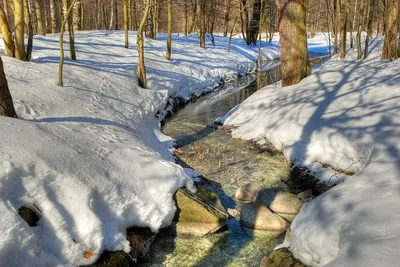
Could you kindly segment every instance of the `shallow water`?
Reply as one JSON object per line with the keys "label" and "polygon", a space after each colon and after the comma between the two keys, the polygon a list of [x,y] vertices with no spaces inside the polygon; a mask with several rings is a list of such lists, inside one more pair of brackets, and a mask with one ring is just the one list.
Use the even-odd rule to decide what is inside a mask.
{"label": "shallow water", "polygon": [[[270,61],[267,66],[271,69],[263,75],[263,84],[254,75],[241,78],[236,82],[224,86],[190,104],[175,114],[163,127],[163,132],[176,140],[178,162],[184,166],[193,168],[201,174],[203,183],[210,189],[218,194],[224,207],[239,210],[241,203],[234,199],[234,195],[238,186],[245,183],[254,182],[273,190],[278,190],[281,179],[290,175],[289,166],[282,154],[268,146],[259,146],[246,141],[232,139],[229,130],[223,128],[219,128],[213,123],[216,118],[224,115],[251,95],[262,85],[271,84],[277,80],[276,66],[280,63]],[[258,266],[262,258],[270,253],[276,245],[282,242],[283,236],[279,233],[255,231],[250,231],[241,227],[238,218],[231,218],[226,227],[217,233],[204,237],[179,237],[172,235],[167,231],[160,233],[152,247],[148,261],[144,266]]]}

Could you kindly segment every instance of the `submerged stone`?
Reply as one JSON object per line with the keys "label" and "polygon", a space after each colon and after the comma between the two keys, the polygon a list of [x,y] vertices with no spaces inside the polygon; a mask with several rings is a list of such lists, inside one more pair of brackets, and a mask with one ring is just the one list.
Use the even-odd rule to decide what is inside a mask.
{"label": "submerged stone", "polygon": [[237,190],[235,196],[236,199],[242,201],[255,201],[259,192],[263,191],[263,187],[259,186],[258,184],[252,183],[248,183],[241,185]]}
{"label": "submerged stone", "polygon": [[261,202],[250,202],[252,203],[247,203],[242,206],[240,220],[241,224],[245,227],[258,230],[275,231],[285,231],[290,225],[281,217],[275,214],[270,210]]}
{"label": "submerged stone", "polygon": [[193,193],[186,189],[180,188],[175,195],[176,202],[178,209],[176,217],[177,222],[176,229],[178,235],[186,235],[203,236],[215,232],[226,224],[228,218],[228,214],[223,207],[217,195],[212,192],[203,186],[199,185],[197,193]]}
{"label": "submerged stone", "polygon": [[296,196],[299,197],[304,203],[307,202],[311,201],[313,196],[312,191],[310,188],[309,190],[306,190],[301,192]]}
{"label": "submerged stone", "polygon": [[282,191],[278,192],[268,196],[264,195],[259,199],[268,207],[273,211],[280,214],[296,215],[299,213],[304,203],[295,195],[288,192]]}
{"label": "submerged stone", "polygon": [[286,248],[283,248],[272,252],[268,257],[263,258],[260,264],[260,267],[307,267],[301,261],[295,258],[294,257],[292,253]]}

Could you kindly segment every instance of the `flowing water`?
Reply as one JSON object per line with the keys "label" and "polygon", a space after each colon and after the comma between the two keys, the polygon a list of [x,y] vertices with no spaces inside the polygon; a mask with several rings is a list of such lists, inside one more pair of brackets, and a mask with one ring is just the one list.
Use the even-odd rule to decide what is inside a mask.
{"label": "flowing water", "polygon": [[[253,182],[273,190],[279,190],[281,179],[290,175],[289,165],[281,153],[275,150],[269,145],[260,146],[247,141],[232,139],[229,129],[213,124],[216,118],[224,115],[251,95],[261,86],[260,81],[254,75],[240,78],[236,83],[228,84],[193,102],[177,112],[163,127],[163,132],[176,140],[177,148],[176,153],[178,162],[185,167],[191,167],[201,174],[201,182],[218,195],[225,208],[240,210],[241,203],[234,199],[235,191],[241,184]],[[276,245],[282,242],[283,236],[278,233],[246,230],[240,226],[239,219],[232,217],[225,228],[217,233],[204,237],[185,237],[173,236],[167,231],[161,231],[153,245],[147,262],[143,266],[258,266],[262,258],[270,253]],[[263,74],[263,85],[274,83],[278,78],[278,62],[268,62],[269,71]]]}

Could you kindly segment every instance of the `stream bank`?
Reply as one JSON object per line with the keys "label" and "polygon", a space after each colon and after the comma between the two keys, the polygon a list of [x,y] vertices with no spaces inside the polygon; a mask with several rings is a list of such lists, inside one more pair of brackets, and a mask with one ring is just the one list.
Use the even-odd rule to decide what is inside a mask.
{"label": "stream bank", "polygon": [[194,99],[188,103],[181,100],[170,101],[171,105],[167,109],[167,118],[163,126],[163,132],[176,140],[176,146],[175,154],[177,162],[186,169],[195,169],[198,173],[197,184],[205,186],[219,197],[223,206],[231,215],[225,227],[221,229],[216,233],[200,237],[179,236],[171,227],[161,230],[152,246],[146,261],[140,264],[145,266],[259,266],[261,260],[284,240],[284,233],[280,232],[252,230],[242,227],[239,219],[241,207],[243,203],[235,198],[235,193],[240,186],[247,183],[256,184],[265,189],[271,194],[284,190],[297,194],[310,188],[314,196],[318,195],[327,189],[305,170],[293,168],[281,152],[268,143],[262,145],[239,139],[231,139],[230,128],[214,124],[215,119],[224,115],[259,89],[278,80],[279,62],[270,62],[270,68],[261,76],[251,75],[239,78],[237,82],[224,85],[203,97]]}

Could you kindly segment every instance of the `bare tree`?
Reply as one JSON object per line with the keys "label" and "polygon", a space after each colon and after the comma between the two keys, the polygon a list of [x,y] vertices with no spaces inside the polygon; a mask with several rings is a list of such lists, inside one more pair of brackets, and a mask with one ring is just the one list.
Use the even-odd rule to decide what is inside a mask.
{"label": "bare tree", "polygon": [[24,26],[25,28],[24,21],[24,0],[14,0],[14,8],[15,40],[15,44],[16,48],[15,53],[16,58],[21,60],[25,60],[25,56],[24,37]]}
{"label": "bare tree", "polygon": [[9,25],[7,16],[5,12],[1,6],[0,7],[0,22],[1,30],[6,51],[7,56],[11,57],[15,57],[15,46],[14,41]]}
{"label": "bare tree", "polygon": [[137,46],[139,57],[138,69],[137,70],[138,82],[139,86],[140,86],[145,89],[147,88],[147,84],[146,71],[144,57],[144,44],[143,29],[150,12],[150,4],[151,4],[150,0],[147,0],[145,10],[140,24],[137,33]]}
{"label": "bare tree", "polygon": [[280,70],[282,78],[282,86],[288,86],[299,83],[304,78],[308,76],[311,72],[308,56],[307,42],[306,21],[306,0],[278,0],[279,18],[279,28],[281,52],[281,61]]}
{"label": "bare tree", "polygon": [[398,58],[398,46],[397,42],[398,24],[398,18],[399,0],[385,0],[385,34],[384,45],[382,53],[382,59],[390,59],[390,60]]}
{"label": "bare tree", "polygon": [[0,116],[4,116],[16,118],[18,117],[14,108],[12,97],[10,93],[7,80],[5,74],[3,64],[3,62],[0,55]]}
{"label": "bare tree", "polygon": [[172,39],[172,4],[171,0],[167,0],[168,4],[168,30],[167,45],[166,58],[167,60],[171,60],[171,53],[172,45],[171,47]]}

